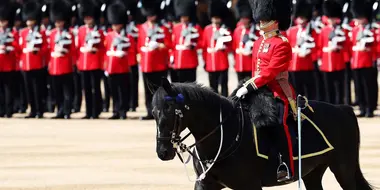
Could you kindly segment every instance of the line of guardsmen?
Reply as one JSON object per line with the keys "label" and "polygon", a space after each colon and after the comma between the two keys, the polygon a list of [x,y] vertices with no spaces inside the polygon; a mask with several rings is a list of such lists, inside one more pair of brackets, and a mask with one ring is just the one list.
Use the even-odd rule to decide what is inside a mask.
{"label": "line of guardsmen", "polygon": [[[109,119],[126,119],[127,111],[135,111],[138,106],[138,91],[139,71],[143,74],[147,114],[142,120],[154,119],[151,112],[152,93],[159,85],[160,78],[170,76],[173,82],[196,82],[196,70],[198,66],[198,50],[202,51],[202,57],[205,62],[204,68],[209,74],[210,87],[224,96],[228,96],[228,69],[230,64],[227,56],[231,53],[234,55],[234,67],[239,81],[252,75],[252,47],[260,32],[252,17],[252,13],[248,0],[238,0],[235,7],[236,15],[230,10],[231,2],[223,0],[208,0],[208,15],[211,23],[204,27],[200,26],[197,14],[197,0],[116,0],[112,1],[96,0],[52,0],[28,0],[18,4],[10,0],[1,0],[0,5],[0,117],[11,117],[14,112],[25,112],[29,104],[30,112],[25,118],[42,118],[45,111],[52,112],[57,108],[57,114],[54,118],[70,118],[71,113],[80,111],[83,91],[87,110],[84,119],[97,119],[102,111],[108,111],[111,97],[113,102],[113,116]],[[293,11],[293,26],[287,31],[282,31],[293,48],[293,59],[289,68],[290,78],[298,94],[303,94],[309,98],[336,104],[360,105],[360,116],[372,117],[377,105],[378,90],[376,62],[380,55],[380,26],[377,22],[378,2],[371,0],[359,0],[351,2],[347,0],[296,0]],[[353,77],[355,88],[355,102],[351,100],[351,81]],[[104,98],[101,92],[101,80],[104,84]],[[239,19],[235,25],[235,16]]]}

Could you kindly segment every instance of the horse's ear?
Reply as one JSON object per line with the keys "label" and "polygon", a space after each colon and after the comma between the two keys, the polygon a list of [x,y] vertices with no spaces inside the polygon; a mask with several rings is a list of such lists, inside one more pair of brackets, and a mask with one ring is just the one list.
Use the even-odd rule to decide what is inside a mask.
{"label": "horse's ear", "polygon": [[174,94],[174,91],[170,83],[166,77],[162,77],[161,80],[161,85],[168,94],[168,95],[172,96],[176,96]]}

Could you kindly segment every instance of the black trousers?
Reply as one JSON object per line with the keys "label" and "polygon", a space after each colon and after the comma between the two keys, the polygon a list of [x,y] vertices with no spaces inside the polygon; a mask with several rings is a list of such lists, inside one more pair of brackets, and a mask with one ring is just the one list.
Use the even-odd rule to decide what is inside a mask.
{"label": "black trousers", "polygon": [[250,72],[237,72],[238,82],[239,82],[247,78],[251,78],[252,76],[252,72],[248,71]]}
{"label": "black trousers", "polygon": [[180,69],[176,70],[172,70],[176,76],[177,81],[175,81],[181,83],[190,82],[195,82],[196,80],[196,69]]}
{"label": "black trousers", "polygon": [[25,71],[24,74],[24,79],[25,87],[27,92],[27,96],[28,102],[31,108],[31,110],[30,115],[43,114],[44,112],[44,107],[43,102],[44,96],[43,98],[44,90],[44,84],[46,84],[47,83],[43,81],[47,78],[45,78],[43,73],[44,73],[43,69],[38,70]]}
{"label": "black trousers", "polygon": [[107,77],[103,71],[102,70],[100,74],[101,78],[102,82],[103,80],[103,86],[104,92],[103,97],[101,94],[102,102],[102,108],[104,111],[108,111],[110,106],[110,89]]}
{"label": "black trousers", "polygon": [[14,95],[13,97],[15,90],[15,82],[13,78],[14,78],[14,72],[10,71],[12,72],[0,72],[0,115],[6,114],[6,115],[10,116],[13,114],[14,110]]}
{"label": "black trousers", "polygon": [[169,72],[171,82],[179,82],[178,73],[177,75],[177,70],[175,70],[171,68],[168,69],[168,74]]}
{"label": "black trousers", "polygon": [[66,74],[62,75],[52,76],[52,81],[53,87],[55,94],[56,102],[58,110],[57,112],[57,116],[69,115],[71,114],[73,95],[74,97],[73,89],[74,91],[73,86],[74,82],[73,81],[73,76],[71,72],[70,74]]}
{"label": "black trousers", "polygon": [[344,89],[345,79],[344,75],[345,71],[343,69],[342,71],[328,72],[323,72],[325,88],[326,96],[326,102],[328,102],[332,104],[343,104],[344,102]]}
{"label": "black trousers", "polygon": [[293,85],[297,94],[300,94],[307,97],[308,99],[312,100],[316,100],[316,85],[315,72],[313,71],[299,71],[295,72],[289,72],[289,76],[291,84]]}
{"label": "black trousers", "polygon": [[108,80],[112,99],[113,101],[113,113],[118,115],[121,116],[125,115],[129,108],[129,75],[128,73],[124,73],[122,74],[113,74],[108,76]]}
{"label": "black trousers", "polygon": [[138,65],[135,65],[130,67],[130,71],[131,71],[129,75],[130,78],[129,83],[129,89],[130,94],[129,101],[129,107],[133,109],[136,109],[138,106],[139,88],[138,90],[139,76],[139,69]]}
{"label": "black trousers", "polygon": [[79,72],[76,68],[73,73],[74,91],[73,108],[75,110],[80,111],[82,103],[83,94],[82,87],[81,77],[80,70]]}
{"label": "black trousers", "polygon": [[[351,90],[352,73],[350,62],[346,63],[345,75],[345,79],[344,90],[345,94],[344,96],[345,104],[350,105],[354,102],[352,102],[351,93],[352,93]],[[356,92],[355,93],[355,99],[357,99]]]}
{"label": "black trousers", "polygon": [[219,93],[218,88],[220,83],[221,87],[221,95],[225,96],[226,98],[228,95],[228,70],[224,71],[216,72],[209,72],[209,79],[210,87],[217,93]]}
{"label": "black trousers", "polygon": [[324,78],[322,73],[319,69],[318,62],[314,62],[314,69],[315,71],[314,76],[316,80],[315,79],[316,87],[316,100],[321,101],[327,101],[325,100],[326,94],[325,89]]}
{"label": "black trousers", "polygon": [[375,80],[370,81],[374,84],[370,85],[374,87],[374,92],[373,92],[375,97],[374,97],[375,99],[373,103],[375,104],[372,105],[373,109],[373,110],[377,110],[378,102],[379,90],[378,77],[378,70],[376,62],[373,68],[372,67],[372,72],[374,77],[373,77]]}
{"label": "black trousers", "polygon": [[14,105],[14,112],[25,112],[28,106],[27,94],[26,90],[25,83],[23,76],[23,73],[20,71],[15,71],[14,74],[14,78],[13,78],[15,86],[13,95],[15,100]]}
{"label": "black trousers", "polygon": [[363,68],[361,69],[354,69],[353,71],[353,75],[355,82],[357,85],[355,87],[359,93],[358,96],[358,101],[359,107],[362,112],[370,111],[370,112],[374,111],[377,105],[377,85],[378,87],[376,73],[374,72],[374,68]]}
{"label": "black trousers", "polygon": [[163,77],[167,77],[167,71],[163,71],[161,72],[143,73],[144,86],[145,90],[145,103],[148,115],[149,116],[153,115],[152,114],[152,100],[154,92],[158,89],[161,84],[161,78]]}
{"label": "black trousers", "polygon": [[41,72],[42,78],[43,76],[42,85],[43,86],[42,89],[43,102],[44,108],[44,112],[47,112],[49,110],[48,107],[48,79],[49,75],[48,71],[48,67],[45,67]]}
{"label": "black trousers", "polygon": [[102,99],[100,87],[101,83],[102,71],[100,70],[94,70],[90,71],[81,71],[82,86],[84,90],[85,99],[86,107],[86,116],[91,117],[97,117],[100,115],[102,108]]}

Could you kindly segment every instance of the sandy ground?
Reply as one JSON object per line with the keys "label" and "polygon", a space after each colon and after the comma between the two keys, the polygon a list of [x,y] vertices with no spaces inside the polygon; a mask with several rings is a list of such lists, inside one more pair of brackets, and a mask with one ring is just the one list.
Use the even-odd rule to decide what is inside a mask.
{"label": "sandy ground", "polygon": [[[13,119],[0,119],[0,190],[18,190],[22,189],[35,190],[135,190],[145,190],[149,189],[164,190],[193,189],[193,183],[188,180],[183,166],[178,159],[168,162],[163,162],[158,159],[155,152],[155,126],[153,121],[142,122],[132,118],[146,114],[144,109],[141,105],[137,113],[128,114],[131,119],[124,121],[92,120],[73,119],[68,121],[64,120],[57,121],[48,119],[38,120],[29,120],[21,119],[22,115],[18,115]],[[362,142],[360,155],[361,166],[366,178],[373,184],[380,187],[380,125],[380,118],[360,120]],[[331,173],[327,170],[323,183],[325,188],[330,190],[341,189]],[[297,183],[281,187],[263,189],[297,189]],[[207,75],[200,71],[200,81],[207,83]],[[231,89],[236,83],[236,76],[231,73]],[[82,118],[83,113],[73,114],[73,118]],[[109,117],[110,113],[101,115],[104,118]],[[190,167],[191,179],[195,177]],[[143,95],[143,89],[139,92]],[[47,117],[53,115],[47,113]]]}

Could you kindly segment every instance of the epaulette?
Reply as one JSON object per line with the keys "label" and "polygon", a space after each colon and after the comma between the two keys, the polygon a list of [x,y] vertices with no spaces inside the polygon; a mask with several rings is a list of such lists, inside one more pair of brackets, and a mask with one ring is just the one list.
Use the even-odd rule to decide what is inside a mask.
{"label": "epaulette", "polygon": [[280,34],[281,35],[277,35],[285,42],[289,42],[289,40],[284,36]]}

